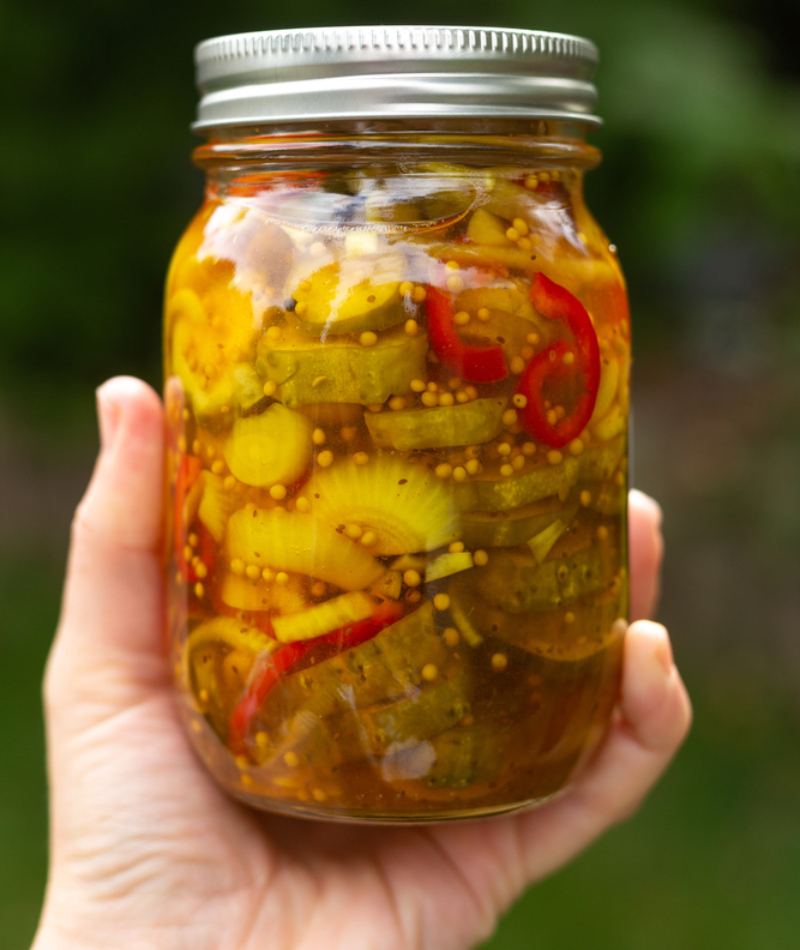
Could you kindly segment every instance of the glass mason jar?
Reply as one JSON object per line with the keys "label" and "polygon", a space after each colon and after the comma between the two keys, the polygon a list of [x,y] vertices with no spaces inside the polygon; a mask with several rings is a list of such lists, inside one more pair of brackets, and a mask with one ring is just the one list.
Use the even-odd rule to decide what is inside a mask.
{"label": "glass mason jar", "polygon": [[630,338],[625,286],[613,249],[583,202],[583,173],[600,159],[584,137],[593,124],[595,47],[581,39],[523,31],[378,28],[251,34],[209,41],[198,48],[201,144],[194,157],[208,175],[205,202],[178,245],[168,276],[165,313],[166,399],[169,424],[168,610],[176,682],[188,733],[214,777],[236,797],[261,808],[319,817],[390,821],[427,821],[494,814],[542,801],[563,789],[603,738],[617,695],[627,606],[626,489]]}

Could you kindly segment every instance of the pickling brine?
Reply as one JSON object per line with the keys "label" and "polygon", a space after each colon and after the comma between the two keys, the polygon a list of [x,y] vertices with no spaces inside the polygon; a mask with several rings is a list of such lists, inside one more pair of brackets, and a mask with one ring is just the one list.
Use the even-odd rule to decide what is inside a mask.
{"label": "pickling brine", "polygon": [[614,251],[582,202],[582,177],[598,156],[571,127],[554,121],[536,123],[536,134],[520,137],[513,128],[452,133],[442,142],[427,130],[393,135],[303,132],[213,139],[196,154],[209,173],[205,203],[177,247],[167,282],[165,313],[166,403],[169,428],[169,625],[176,680],[189,734],[215,777],[239,798],[264,808],[317,816],[388,820],[429,820],[494,814],[543,800],[561,790],[601,740],[616,700],[627,605],[626,490],[630,339],[625,289]]}

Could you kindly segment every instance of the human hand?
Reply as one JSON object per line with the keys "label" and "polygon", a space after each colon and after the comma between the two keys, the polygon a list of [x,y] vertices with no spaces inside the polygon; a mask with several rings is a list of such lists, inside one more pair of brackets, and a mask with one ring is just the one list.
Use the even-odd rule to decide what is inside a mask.
{"label": "human hand", "polygon": [[[530,884],[561,866],[612,824],[630,815],[665,767],[689,729],[690,707],[663,627],[641,619],[627,633],[621,699],[610,732],[595,758],[565,794],[535,810],[483,821],[412,827],[360,826],[315,822],[257,813],[230,799],[209,777],[182,732],[162,643],[163,593],[159,557],[163,480],[163,411],[155,393],[138,380],[118,378],[97,392],[102,448],[90,486],[76,516],[61,620],[48,665],[45,686],[51,802],[51,857],[48,890],[34,950],[113,948],[117,950],[321,950],[465,950],[489,935],[500,913]],[[645,617],[655,604],[661,555],[660,510],[646,495],[630,493],[632,616]]]}

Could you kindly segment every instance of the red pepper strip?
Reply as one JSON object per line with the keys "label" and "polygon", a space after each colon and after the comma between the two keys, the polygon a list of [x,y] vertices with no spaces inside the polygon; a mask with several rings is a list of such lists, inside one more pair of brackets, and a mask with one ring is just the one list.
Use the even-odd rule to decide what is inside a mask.
{"label": "red pepper strip", "polygon": [[202,469],[202,462],[199,457],[190,455],[182,455],[179,463],[174,494],[173,513],[173,545],[175,557],[178,568],[184,576],[188,575],[189,566],[186,559],[184,550],[186,546],[188,525],[184,524],[184,504],[189,491],[199,476]]}
{"label": "red pepper strip", "polygon": [[553,424],[548,420],[543,391],[545,384],[562,383],[571,384],[577,377],[586,378],[576,357],[571,365],[564,362],[564,355],[574,352],[573,346],[561,339],[536,355],[528,364],[516,387],[516,392],[525,396],[527,401],[522,413],[522,420],[526,430],[539,441],[553,448],[561,448],[579,436],[591,418],[597,394],[597,386],[591,391],[586,389],[579,395],[570,413]]}
{"label": "red pepper strip", "polygon": [[300,641],[285,645],[272,654],[248,686],[232,712],[229,724],[229,746],[236,755],[243,751],[244,738],[248,731],[251,723],[267,696],[280,677],[285,673],[309,651],[309,641]]}
{"label": "red pepper strip", "polygon": [[229,725],[229,747],[237,754],[244,750],[244,739],[256,714],[281,676],[312,650],[322,644],[337,646],[343,652],[371,639],[383,629],[398,620],[403,613],[403,605],[395,601],[384,601],[375,611],[373,615],[365,620],[346,625],[328,634],[309,640],[286,644],[274,652],[247,688],[232,712]]}
{"label": "red pepper strip", "polygon": [[498,344],[487,346],[468,345],[461,340],[455,328],[452,301],[436,288],[429,287],[427,291],[426,304],[429,338],[433,351],[442,363],[460,378],[468,382],[493,383],[507,378],[509,374],[508,366],[502,347]]}
{"label": "red pepper strip", "polygon": [[[537,273],[529,294],[538,312],[548,319],[560,319],[567,324],[575,340],[574,346],[561,339],[538,354],[529,362],[516,387],[516,392],[524,395],[527,401],[522,413],[523,424],[528,432],[539,441],[554,448],[561,448],[578,436],[589,422],[595,405],[600,378],[600,362],[597,336],[587,311],[576,297],[541,273]],[[545,385],[564,384],[568,387],[578,381],[581,389],[568,415],[554,423],[548,420],[546,398],[544,392]],[[572,362],[565,362],[566,354],[572,354]]]}
{"label": "red pepper strip", "polygon": [[536,310],[543,316],[549,319],[559,319],[566,322],[574,337],[577,350],[576,361],[582,364],[587,390],[596,392],[600,378],[600,357],[597,336],[589,314],[578,298],[539,271],[535,277],[530,290],[530,296]]}

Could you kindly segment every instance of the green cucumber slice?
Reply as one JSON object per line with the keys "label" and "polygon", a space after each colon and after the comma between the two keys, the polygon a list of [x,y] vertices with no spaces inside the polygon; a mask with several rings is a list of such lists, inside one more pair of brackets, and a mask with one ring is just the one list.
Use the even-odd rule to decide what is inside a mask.
{"label": "green cucumber slice", "polygon": [[464,788],[480,781],[484,782],[496,779],[501,770],[503,759],[502,749],[499,745],[501,738],[492,726],[478,726],[453,728],[442,733],[431,740],[436,758],[425,779],[425,784],[430,788]]}
{"label": "green cucumber slice", "polygon": [[539,564],[532,552],[517,550],[500,550],[492,552],[488,565],[474,570],[471,580],[476,592],[486,604],[499,608],[510,614],[519,614],[557,609],[571,604],[580,598],[603,589],[613,580],[607,562],[599,546],[589,545],[570,557],[552,557]]}
{"label": "green cucumber slice", "polygon": [[564,520],[574,516],[574,508],[565,509],[565,505],[558,496],[554,495],[547,498],[521,507],[498,511],[476,511],[462,513],[462,540],[468,548],[513,547],[526,542],[560,518]]}
{"label": "green cucumber slice", "polygon": [[502,429],[502,415],[507,403],[506,398],[477,399],[471,402],[455,406],[404,410],[377,413],[365,412],[365,422],[376,445],[404,451],[486,443],[496,437]]}
{"label": "green cucumber slice", "polygon": [[407,316],[399,287],[406,270],[405,257],[397,252],[386,252],[379,254],[367,254],[329,263],[307,277],[291,292],[297,303],[294,313],[296,321],[303,331],[313,335],[355,333],[368,330],[379,332],[404,321]]}
{"label": "green cucumber slice", "polygon": [[265,487],[277,484],[289,485],[304,473],[311,460],[313,423],[304,415],[289,409],[278,403],[273,403],[261,414],[237,418],[224,449],[224,457],[233,475],[241,482],[258,487]]}
{"label": "green cucumber slice", "polygon": [[270,723],[282,723],[302,712],[321,717],[395,700],[408,694],[422,681],[422,668],[430,663],[439,667],[445,662],[447,651],[434,626],[432,605],[428,603],[413,613],[402,618],[370,640],[307,669],[283,677],[270,694],[264,713]]}
{"label": "green cucumber slice", "polygon": [[553,495],[565,496],[580,479],[601,480],[610,477],[616,469],[622,457],[624,445],[622,437],[601,446],[588,448],[578,457],[566,455],[563,461],[555,465],[548,464],[544,459],[538,460],[533,468],[510,477],[500,476],[499,467],[485,471],[481,475],[453,485],[454,498],[462,512],[496,512],[520,507]]}
{"label": "green cucumber slice", "polygon": [[261,377],[277,384],[276,397],[285,405],[291,407],[320,403],[355,403],[366,405],[385,402],[390,396],[410,393],[411,380],[427,378],[427,337],[423,332],[411,337],[401,328],[383,333],[374,346],[366,347],[355,340],[345,339],[328,340],[321,345],[319,340],[297,338],[275,343],[264,336],[259,340],[256,367]]}
{"label": "green cucumber slice", "polygon": [[[467,694],[468,681],[464,668],[460,667],[453,675],[423,689],[408,697],[390,705],[379,705],[356,713],[357,735],[352,737],[364,753],[379,756],[385,755],[397,744],[426,740],[452,727],[469,713],[470,706]],[[331,724],[336,732],[336,719]]]}

